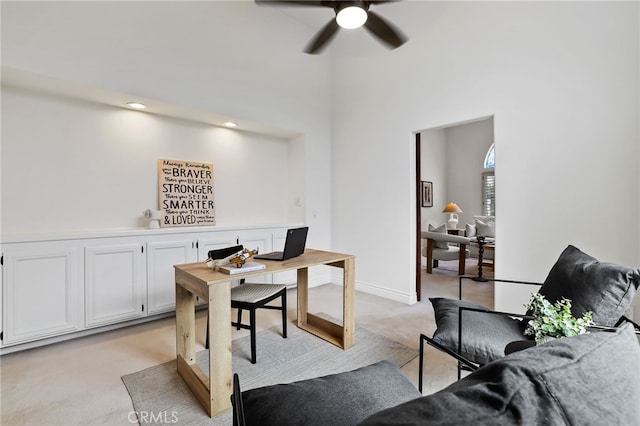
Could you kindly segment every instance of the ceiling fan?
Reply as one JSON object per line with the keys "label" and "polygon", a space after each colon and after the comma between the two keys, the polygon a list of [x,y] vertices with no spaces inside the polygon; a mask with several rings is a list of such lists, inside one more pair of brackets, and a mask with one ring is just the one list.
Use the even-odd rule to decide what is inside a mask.
{"label": "ceiling fan", "polygon": [[305,53],[315,54],[320,52],[336,34],[340,28],[352,29],[364,26],[372,35],[392,49],[399,47],[407,41],[406,37],[396,28],[380,16],[368,9],[373,5],[392,2],[396,0],[359,0],[353,1],[331,0],[255,0],[257,5],[276,5],[297,6],[328,7],[334,9],[336,16],[321,29],[305,48]]}

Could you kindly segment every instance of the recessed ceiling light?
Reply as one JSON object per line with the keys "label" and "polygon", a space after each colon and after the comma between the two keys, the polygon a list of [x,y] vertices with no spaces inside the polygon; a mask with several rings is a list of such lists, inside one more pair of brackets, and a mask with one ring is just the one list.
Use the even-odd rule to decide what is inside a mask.
{"label": "recessed ceiling light", "polygon": [[226,122],[225,121],[224,126],[229,127],[237,127],[238,125],[237,123],[233,122]]}
{"label": "recessed ceiling light", "polygon": [[142,109],[146,109],[147,107],[146,105],[138,102],[128,102],[126,105],[131,108],[140,110]]}

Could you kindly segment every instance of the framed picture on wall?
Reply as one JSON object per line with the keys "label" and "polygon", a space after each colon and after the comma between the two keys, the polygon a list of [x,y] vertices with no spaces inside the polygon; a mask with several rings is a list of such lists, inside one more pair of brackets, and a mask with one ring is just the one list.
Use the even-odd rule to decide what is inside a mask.
{"label": "framed picture on wall", "polygon": [[422,207],[433,207],[433,186],[432,182],[428,181],[422,181]]}

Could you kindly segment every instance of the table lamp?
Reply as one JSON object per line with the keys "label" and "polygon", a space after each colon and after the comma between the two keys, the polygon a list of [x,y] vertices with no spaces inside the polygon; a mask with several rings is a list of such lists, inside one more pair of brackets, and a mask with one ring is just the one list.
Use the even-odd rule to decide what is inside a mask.
{"label": "table lamp", "polygon": [[447,229],[456,229],[458,222],[458,217],[457,213],[462,213],[462,210],[454,202],[448,203],[442,213],[449,213],[449,218],[447,222]]}

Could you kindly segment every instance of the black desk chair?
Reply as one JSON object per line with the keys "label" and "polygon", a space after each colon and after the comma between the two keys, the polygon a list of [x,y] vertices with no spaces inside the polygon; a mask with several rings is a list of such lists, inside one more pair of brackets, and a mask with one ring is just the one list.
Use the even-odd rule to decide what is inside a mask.
{"label": "black desk chair", "polygon": [[[278,310],[282,312],[282,334],[283,338],[287,338],[287,317],[286,294],[286,285],[280,284],[260,284],[244,283],[231,289],[231,307],[238,309],[237,321],[230,323],[239,330],[241,328],[250,330],[251,346],[251,363],[256,364],[256,308]],[[248,324],[242,324],[242,310],[248,310],[250,314]],[[281,297],[281,302],[280,306],[266,305],[270,302]],[[207,327],[205,348],[209,349],[209,338],[208,321]]]}

